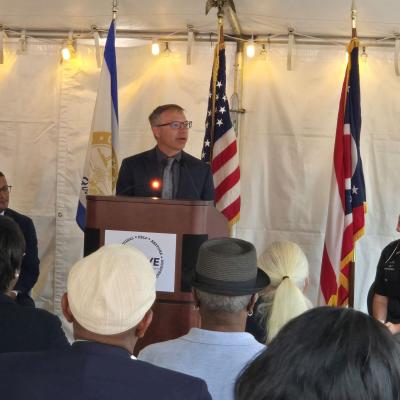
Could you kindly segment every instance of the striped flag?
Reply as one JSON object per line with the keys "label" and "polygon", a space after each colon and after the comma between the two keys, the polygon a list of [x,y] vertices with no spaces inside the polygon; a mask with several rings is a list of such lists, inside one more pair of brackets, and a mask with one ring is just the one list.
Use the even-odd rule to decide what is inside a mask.
{"label": "striped flag", "polygon": [[340,306],[348,304],[349,290],[349,280],[350,264],[353,258],[355,243],[364,233],[366,202],[365,188],[360,149],[361,110],[360,105],[360,88],[358,58],[358,49],[359,43],[357,38],[353,38],[348,47],[348,63],[342,89],[338,115],[334,153],[334,165],[331,184],[329,209],[321,269],[320,286],[325,304]]}
{"label": "striped flag", "polygon": [[219,39],[217,44],[215,50],[208,105],[205,127],[206,127],[201,159],[211,164],[215,190],[215,200],[217,209],[225,215],[231,226],[238,221],[240,214],[240,172],[236,137],[230,117],[228,100],[226,94],[226,71],[225,48],[222,23],[219,28]]}
{"label": "striped flag", "polygon": [[81,184],[79,201],[76,218],[79,227],[83,230],[85,226],[86,214],[86,195],[114,195],[118,171],[118,102],[117,79],[115,44],[115,21],[113,20],[109,29],[104,52],[104,59],[100,75],[100,79],[86,157]]}

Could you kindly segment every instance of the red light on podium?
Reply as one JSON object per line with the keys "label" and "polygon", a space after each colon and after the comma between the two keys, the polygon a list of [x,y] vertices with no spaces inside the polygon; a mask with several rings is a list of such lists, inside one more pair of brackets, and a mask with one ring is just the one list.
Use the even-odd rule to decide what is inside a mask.
{"label": "red light on podium", "polygon": [[161,184],[160,180],[156,179],[155,179],[151,181],[150,184],[151,189],[155,190],[159,190],[161,188]]}

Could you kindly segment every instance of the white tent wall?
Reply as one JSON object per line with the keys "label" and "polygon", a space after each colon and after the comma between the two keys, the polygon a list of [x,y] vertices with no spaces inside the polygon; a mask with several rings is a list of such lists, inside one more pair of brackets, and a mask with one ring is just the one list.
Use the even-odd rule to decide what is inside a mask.
{"label": "white tent wall", "polygon": [[[329,196],[336,119],[345,65],[344,48],[332,46],[296,46],[293,71],[286,71],[287,45],[271,45],[267,59],[245,60],[243,104],[246,109],[240,135],[242,202],[241,220],[237,226],[237,236],[251,240],[261,253],[271,241],[285,239],[299,243],[305,251],[310,262],[311,277],[310,296],[314,302],[317,296],[319,273]],[[65,288],[69,268],[82,254],[83,235],[74,223],[80,179],[96,96],[99,75],[93,46],[78,45],[78,59],[59,65],[59,46],[38,44],[31,40],[26,54],[17,54],[17,43],[7,43],[4,65],[0,65],[0,133],[2,138],[0,170],[4,172],[13,188],[10,206],[33,217],[38,232],[41,263],[41,275],[33,294],[40,305],[60,313],[60,298]],[[400,190],[396,180],[400,162],[399,107],[399,78],[395,76],[393,68],[393,49],[368,49],[369,61],[361,66],[363,128],[361,142],[368,203],[366,234],[357,244],[356,283],[356,308],[366,309],[366,294],[373,278],[380,251],[389,241],[395,239],[394,227],[397,215]],[[201,151],[213,50],[208,43],[195,43],[192,64],[186,65],[186,44],[172,43],[173,54],[168,58],[150,56],[148,46],[117,48],[121,158],[150,148],[154,143],[147,121],[147,115],[157,104],[175,102],[184,106],[193,124],[187,150],[197,157]],[[227,69],[228,79],[228,98],[233,89],[234,45],[228,45]]]}
{"label": "white tent wall", "polygon": [[[346,65],[344,48],[332,46],[296,46],[294,71],[286,71],[287,46],[271,46],[267,61],[258,58],[245,62],[245,88],[243,100],[246,110],[241,137],[241,157],[243,202],[242,215],[237,231],[239,236],[254,242],[260,253],[274,240],[291,240],[297,242],[305,251],[310,263],[310,280],[309,295],[313,302],[317,302],[320,269],[331,182],[333,150],[340,93]],[[396,238],[394,229],[399,211],[398,200],[400,193],[397,176],[400,165],[400,116],[399,78],[395,76],[393,65],[393,49],[369,49],[368,63],[360,62],[362,113],[361,151],[363,160],[367,194],[368,212],[366,219],[366,235],[356,243],[355,307],[365,310],[367,294],[374,277],[381,249],[389,242]]]}

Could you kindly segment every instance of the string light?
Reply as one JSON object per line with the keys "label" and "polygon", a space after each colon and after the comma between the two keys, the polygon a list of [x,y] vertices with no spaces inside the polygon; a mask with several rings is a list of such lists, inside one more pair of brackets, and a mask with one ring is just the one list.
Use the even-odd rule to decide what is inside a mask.
{"label": "string light", "polygon": [[22,29],[19,41],[19,48],[18,52],[21,54],[22,54],[26,53],[27,47],[26,35],[26,31]]}
{"label": "string light", "polygon": [[368,54],[366,52],[366,47],[364,46],[362,47],[362,51],[361,58],[362,62],[366,63],[368,58]]}
{"label": "string light", "polygon": [[265,44],[264,43],[260,46],[262,47],[260,53],[259,52],[259,57],[266,60],[267,58],[267,52]]}
{"label": "string light", "polygon": [[247,57],[252,58],[255,56],[255,47],[254,43],[253,34],[251,38],[247,43],[246,51]]}
{"label": "string light", "polygon": [[151,51],[154,56],[158,56],[160,52],[160,47],[158,41],[154,40],[153,39],[151,47]]}
{"label": "string light", "polygon": [[169,47],[169,43],[167,41],[165,44],[165,50],[164,48],[162,55],[163,53],[163,56],[168,58],[168,56],[169,58],[172,52]]}
{"label": "string light", "polygon": [[63,60],[66,61],[70,60],[70,59],[75,57],[76,55],[75,49],[73,45],[73,33],[71,32],[69,32],[69,36],[67,41],[65,42],[61,51],[62,57]]}

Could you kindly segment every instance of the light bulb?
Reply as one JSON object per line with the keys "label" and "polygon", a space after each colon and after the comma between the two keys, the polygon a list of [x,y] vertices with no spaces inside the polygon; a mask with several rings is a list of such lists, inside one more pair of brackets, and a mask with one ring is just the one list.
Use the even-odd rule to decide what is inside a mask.
{"label": "light bulb", "polygon": [[259,55],[261,59],[265,59],[266,61],[267,57],[267,51],[265,45],[266,44],[262,44],[262,48],[259,54]]}
{"label": "light bulb", "polygon": [[368,58],[368,54],[366,53],[366,49],[364,45],[362,48],[361,60],[365,63],[366,63]]}
{"label": "light bulb", "polygon": [[163,52],[163,56],[165,57],[169,57],[171,54],[172,53],[169,47],[169,43],[167,41],[165,44],[165,48]]}
{"label": "light bulb", "polygon": [[61,50],[63,60],[67,61],[70,60],[71,56],[71,54],[70,50],[68,46],[66,46],[62,48],[62,52]]}
{"label": "light bulb", "polygon": [[253,35],[252,38],[248,41],[247,45],[246,50],[247,57],[252,58],[255,56],[255,47],[253,37]]}
{"label": "light bulb", "polygon": [[151,50],[152,54],[155,56],[159,55],[160,51],[160,47],[158,42],[156,41],[152,41]]}

